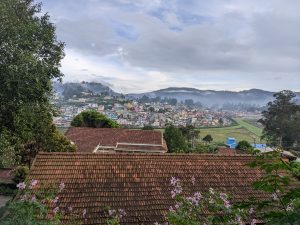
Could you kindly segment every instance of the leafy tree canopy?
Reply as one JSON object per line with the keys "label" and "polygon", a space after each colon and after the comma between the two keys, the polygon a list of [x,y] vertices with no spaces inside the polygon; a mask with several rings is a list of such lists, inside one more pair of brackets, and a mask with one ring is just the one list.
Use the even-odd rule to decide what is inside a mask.
{"label": "leafy tree canopy", "polygon": [[164,137],[166,141],[168,148],[169,152],[186,152],[188,149],[187,142],[180,129],[178,128],[177,128],[171,124],[172,125],[168,125],[165,129]]}
{"label": "leafy tree canopy", "polygon": [[154,128],[150,125],[146,125],[141,129],[144,130],[154,130]]}
{"label": "leafy tree canopy", "polygon": [[[6,138],[5,147],[1,146],[0,154],[2,158],[3,148],[12,149],[19,155],[24,156],[23,153],[30,152],[29,157],[31,160],[39,150],[48,151],[61,151],[61,149],[70,149],[74,150],[74,148],[53,126],[52,118],[55,112],[50,103],[49,97],[51,96],[52,88],[52,79],[61,79],[62,75],[59,69],[61,60],[64,55],[63,50],[65,45],[56,39],[55,28],[49,21],[49,15],[41,13],[41,4],[35,4],[32,0],[0,0],[0,16],[1,20],[0,27],[0,105],[0,135],[2,139]],[[8,159],[8,162],[15,159],[15,154],[11,154],[13,159]],[[51,143],[55,142],[55,148]],[[4,155],[8,156],[7,151]],[[63,138],[64,142],[60,143]]]}
{"label": "leafy tree canopy", "polygon": [[116,128],[120,127],[118,123],[108,118],[104,115],[94,110],[87,110],[75,116],[71,123],[72,126],[79,127],[85,127],[104,128]]}
{"label": "leafy tree canopy", "polygon": [[259,122],[264,125],[263,136],[271,146],[278,146],[288,148],[300,149],[300,106],[295,104],[293,100],[296,94],[291,91],[285,90],[274,94],[275,100],[268,103],[268,109],[263,112],[263,119],[259,120]]}
{"label": "leafy tree canopy", "polygon": [[243,141],[238,142],[238,146],[237,144],[236,149],[242,150],[245,151],[249,151],[249,152],[253,151],[253,147],[251,145],[248,141],[243,140]]}
{"label": "leafy tree canopy", "polygon": [[212,136],[209,134],[207,135],[202,139],[204,142],[211,143],[213,140]]}

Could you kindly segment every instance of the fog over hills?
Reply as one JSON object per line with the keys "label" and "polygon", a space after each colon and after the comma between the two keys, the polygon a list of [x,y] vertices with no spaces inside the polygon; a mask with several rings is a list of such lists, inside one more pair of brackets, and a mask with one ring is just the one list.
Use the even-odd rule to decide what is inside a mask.
{"label": "fog over hills", "polygon": [[[124,95],[130,99],[137,99],[146,96],[150,98],[154,98],[158,97],[162,98],[174,98],[178,101],[184,101],[191,98],[194,102],[200,102],[201,104],[209,106],[214,105],[235,104],[241,104],[258,105],[262,106],[273,100],[273,96],[274,92],[271,92],[258,89],[253,89],[236,92],[232,91],[199,90],[195,88],[179,87],[171,87],[167,88],[149,92],[136,94],[134,93]],[[79,95],[82,93],[105,94],[115,96],[122,94],[114,91],[109,87],[103,84],[99,83],[92,82],[70,83],[66,83],[62,84],[54,81],[54,91],[59,95],[65,98],[69,98],[75,95]],[[300,99],[300,92],[298,92],[296,98],[297,104]]]}

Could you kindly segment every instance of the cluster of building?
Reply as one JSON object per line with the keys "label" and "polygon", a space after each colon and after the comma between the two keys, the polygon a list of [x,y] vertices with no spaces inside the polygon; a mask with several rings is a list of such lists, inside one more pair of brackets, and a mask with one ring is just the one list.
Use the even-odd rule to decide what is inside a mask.
{"label": "cluster of building", "polygon": [[84,101],[84,99],[78,99],[81,101],[81,105],[75,104],[63,104],[59,106],[60,115],[53,120],[58,126],[64,126],[68,127],[74,116],[87,109],[93,109],[104,114],[109,118],[115,121],[123,127],[130,128],[141,128],[147,125],[157,128],[163,128],[166,124],[171,123],[177,126],[183,126],[192,125],[196,127],[209,127],[228,126],[233,122],[229,118],[228,113],[207,109],[197,106],[189,106],[182,104],[171,105],[171,104],[159,102],[148,103],[144,103],[136,101],[124,101],[124,99],[120,99],[119,101],[112,101],[112,97],[106,96],[103,100],[102,104]]}

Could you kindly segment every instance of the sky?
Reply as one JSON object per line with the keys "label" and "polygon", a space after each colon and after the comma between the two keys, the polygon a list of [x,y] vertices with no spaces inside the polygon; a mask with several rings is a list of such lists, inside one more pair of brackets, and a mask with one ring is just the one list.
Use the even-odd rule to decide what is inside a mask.
{"label": "sky", "polygon": [[110,86],[113,90],[125,93],[139,93],[169,87],[191,87],[206,90],[230,90],[237,91],[254,88],[275,91],[286,89],[300,92],[300,0],[164,0],[42,0],[44,12],[48,12],[52,21],[55,25],[58,40],[65,42],[65,57],[62,62],[62,71],[65,75],[63,82],[92,81],[101,82]]}

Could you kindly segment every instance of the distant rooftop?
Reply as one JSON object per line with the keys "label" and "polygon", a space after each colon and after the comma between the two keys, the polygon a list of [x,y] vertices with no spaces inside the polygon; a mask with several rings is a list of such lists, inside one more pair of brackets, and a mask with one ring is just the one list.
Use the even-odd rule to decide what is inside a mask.
{"label": "distant rooftop", "polygon": [[90,152],[88,153],[97,152],[144,152],[159,153],[163,153],[167,152],[167,146],[164,140],[163,135],[160,131],[138,130],[125,129],[117,128],[98,128],[76,127],[71,127],[66,133],[67,138],[77,145],[78,152]]}

